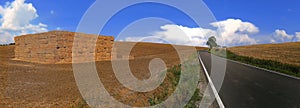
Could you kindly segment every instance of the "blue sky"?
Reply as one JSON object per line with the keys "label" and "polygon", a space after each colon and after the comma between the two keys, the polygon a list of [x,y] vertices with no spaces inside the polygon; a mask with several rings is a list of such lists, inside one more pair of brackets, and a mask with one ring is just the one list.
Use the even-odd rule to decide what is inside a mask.
{"label": "blue sky", "polygon": [[[162,42],[159,40],[166,40],[170,43],[189,45],[198,45],[203,46],[205,42],[204,41],[211,35],[223,35],[221,40],[228,46],[268,43],[277,43],[295,41],[300,41],[300,1],[296,0],[204,0],[204,2],[215,16],[216,20],[207,20],[207,25],[198,25],[189,18],[189,16],[176,9],[163,4],[147,3],[129,7],[116,14],[110,21],[110,22],[100,34],[118,36],[117,40],[124,41],[139,41]],[[42,32],[60,29],[61,30],[76,31],[77,26],[84,14],[95,1],[96,0],[11,0],[0,0],[0,19],[1,17],[0,26],[0,43],[12,42],[14,36],[31,33]],[[187,2],[183,2],[179,0],[166,0],[169,2],[177,2],[188,7],[193,8],[197,6],[197,4],[192,4]],[[17,18],[23,15],[12,16],[10,14],[15,11],[18,14],[23,13],[29,18]],[[182,37],[173,35],[178,34],[176,30],[181,30],[188,36]],[[112,7],[116,6],[105,0],[98,0]],[[14,20],[19,20],[29,23],[19,24],[20,23],[8,24],[14,22]],[[18,10],[14,11],[14,8],[23,4],[23,10]],[[148,37],[153,38],[148,40],[143,40],[142,37]],[[13,5],[13,3],[18,1],[19,5]],[[195,12],[201,12],[201,10],[192,10]],[[13,21],[8,20],[11,16]],[[99,12],[99,16],[103,15]],[[153,39],[154,38],[161,38],[159,39]],[[27,4],[33,4],[31,6]],[[34,30],[31,28],[37,28]],[[201,31],[204,33],[199,33]]]}
{"label": "blue sky", "polygon": [[205,2],[213,12],[218,20],[222,20],[230,18],[237,18],[252,22],[257,26],[260,27],[262,31],[267,33],[271,32],[275,29],[276,29],[280,28],[285,29],[289,32],[295,32],[299,31],[300,27],[300,9],[299,4],[300,6],[300,1],[298,0],[205,0]]}

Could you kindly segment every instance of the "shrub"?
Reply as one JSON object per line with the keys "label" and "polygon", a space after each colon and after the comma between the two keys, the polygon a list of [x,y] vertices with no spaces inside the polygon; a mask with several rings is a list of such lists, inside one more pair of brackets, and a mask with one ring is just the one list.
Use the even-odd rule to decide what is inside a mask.
{"label": "shrub", "polygon": [[282,63],[277,61],[270,60],[258,59],[256,58],[243,56],[237,55],[229,51],[227,51],[227,59],[229,59],[241,62],[248,64],[249,64],[263,68],[269,69],[275,71],[276,71],[290,75],[291,75],[295,76],[300,77],[300,67],[298,66],[293,65],[289,64]]}

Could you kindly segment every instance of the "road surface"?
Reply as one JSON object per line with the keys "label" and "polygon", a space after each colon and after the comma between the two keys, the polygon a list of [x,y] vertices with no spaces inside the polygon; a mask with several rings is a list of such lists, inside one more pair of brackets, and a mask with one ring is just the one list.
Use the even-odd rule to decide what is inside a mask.
{"label": "road surface", "polygon": [[[219,94],[223,103],[226,108],[300,108],[300,80],[293,78],[274,73],[264,70],[234,62],[227,60],[225,75],[222,85],[220,88]],[[213,74],[211,72],[211,61],[212,55],[206,52],[200,52],[200,56],[209,74]],[[218,61],[224,58],[214,57],[214,61]],[[220,74],[218,73],[214,71],[214,74]],[[213,79],[212,78],[213,82],[218,79]],[[216,68],[219,66],[214,66],[212,67]]]}

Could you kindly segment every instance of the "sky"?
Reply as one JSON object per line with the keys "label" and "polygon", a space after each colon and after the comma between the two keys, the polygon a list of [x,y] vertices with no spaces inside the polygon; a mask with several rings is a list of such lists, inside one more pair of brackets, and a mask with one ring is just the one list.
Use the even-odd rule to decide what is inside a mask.
{"label": "sky", "polygon": [[[274,43],[293,42],[300,41],[300,0],[187,0],[183,2],[180,0],[162,0],[168,4],[156,3],[160,0],[154,0],[129,6],[125,6],[121,8],[120,3],[112,0],[97,0],[100,5],[95,5],[96,0],[0,0],[0,44],[10,43],[14,42],[13,37],[21,35],[44,32],[55,30],[77,31],[78,26],[83,19],[83,17],[91,8],[91,6],[98,6],[100,10],[94,13],[96,19],[90,20],[96,23],[107,20],[105,18],[110,18],[101,30],[99,34],[104,35],[114,36],[117,41],[141,41],[161,43],[166,43],[197,46],[205,46],[207,39],[211,36],[216,36],[219,44],[226,46],[233,46],[257,44]],[[121,10],[115,12],[112,10],[119,8]],[[134,2],[139,0],[130,0]],[[210,13],[214,18],[210,17]],[[108,17],[107,15],[113,15]]]}

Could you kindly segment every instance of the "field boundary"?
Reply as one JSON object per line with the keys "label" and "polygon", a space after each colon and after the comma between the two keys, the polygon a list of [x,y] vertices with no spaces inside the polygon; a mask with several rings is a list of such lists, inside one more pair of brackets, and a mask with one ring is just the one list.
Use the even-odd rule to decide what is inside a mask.
{"label": "field boundary", "polygon": [[209,76],[208,72],[207,71],[201,58],[200,54],[200,52],[198,57],[202,67],[203,67],[204,72],[208,80],[209,84],[211,87],[217,102],[220,108],[225,108],[225,107],[216,89],[210,77]]}
{"label": "field boundary", "polygon": [[[235,53],[230,51],[231,50],[227,50],[227,56],[223,57],[225,58],[236,61],[240,62],[254,66],[269,70],[270,70],[281,73],[292,76],[299,77],[300,79],[300,66],[295,65],[297,64],[292,64],[281,62],[277,60],[266,59],[262,58],[258,58],[254,56],[251,56],[239,55]],[[281,58],[282,60],[282,57]]]}
{"label": "field boundary", "polygon": [[[254,63],[250,61],[243,61],[246,57],[246,60],[249,59],[253,60],[264,61],[263,59],[253,58],[254,57],[249,57],[238,55],[230,51],[229,52],[226,48],[227,52],[226,56],[221,56],[217,54],[212,54],[220,57],[222,58],[220,59],[225,59],[229,61],[231,61],[235,63],[241,64],[245,66],[251,67],[261,70],[269,72],[275,74],[284,76],[295,79],[300,80],[300,77],[297,76],[297,73],[292,72],[294,71],[288,70],[284,70],[282,67],[273,69],[269,69],[268,66],[269,65],[265,65],[257,64],[256,62]],[[280,62],[271,60],[266,60],[272,63],[275,62],[283,65],[287,65],[289,67],[294,65],[287,64],[284,64]],[[232,55],[233,53],[234,57],[234,58],[229,57],[229,55]],[[277,67],[275,66],[277,65],[273,66],[273,67]],[[240,58],[235,58],[238,57]],[[241,59],[242,61],[240,61]],[[238,60],[235,60],[236,59]]]}
{"label": "field boundary", "polygon": [[[293,76],[279,72],[267,69],[259,67],[244,63],[238,61],[230,60],[232,59],[227,59],[227,60],[240,64],[251,67],[262,70],[272,73],[284,76],[295,79],[300,80],[300,78],[299,78],[295,76]],[[223,59],[225,59],[224,57]]]}

